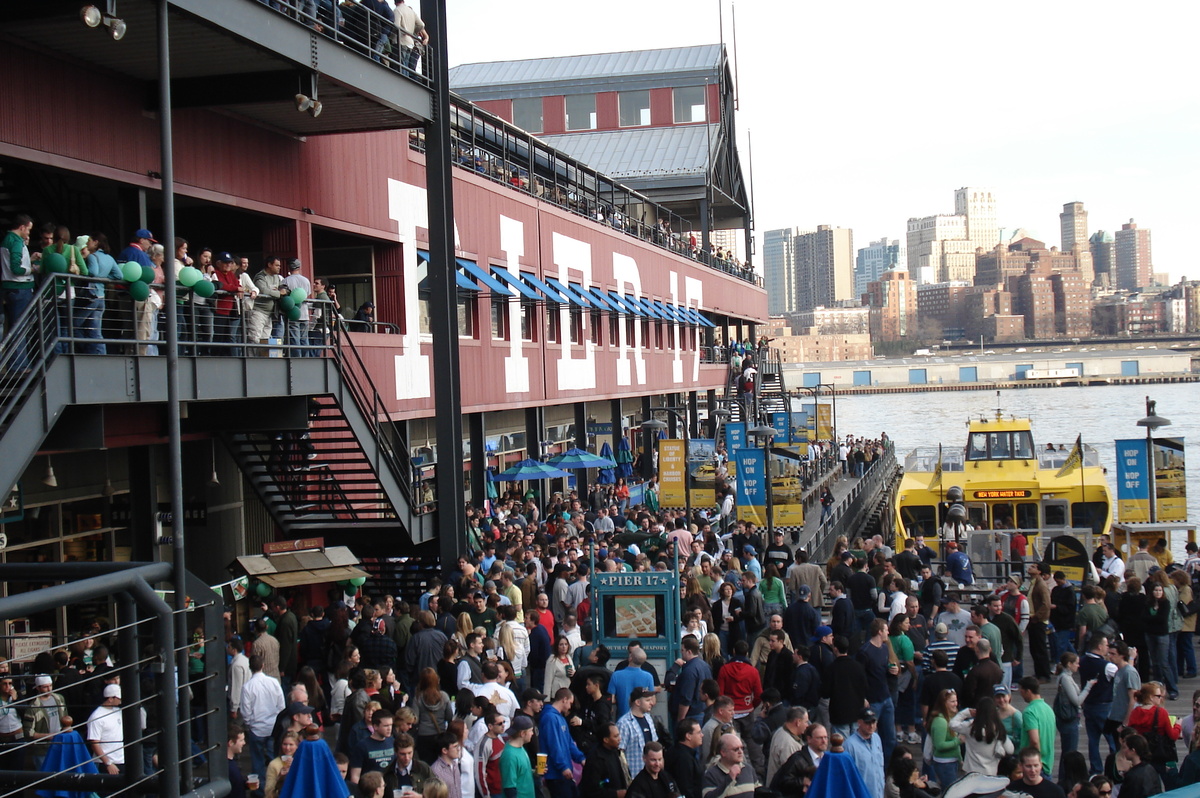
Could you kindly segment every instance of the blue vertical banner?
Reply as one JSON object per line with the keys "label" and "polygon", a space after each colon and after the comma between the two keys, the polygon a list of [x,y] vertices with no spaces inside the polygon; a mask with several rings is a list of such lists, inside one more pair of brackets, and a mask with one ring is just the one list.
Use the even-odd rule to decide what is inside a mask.
{"label": "blue vertical banner", "polygon": [[735,454],[747,446],[746,424],[742,422],[732,422],[724,425],[728,459],[727,470],[732,475],[738,474]]}
{"label": "blue vertical banner", "polygon": [[785,412],[770,413],[771,423],[772,427],[777,431],[772,444],[788,444],[792,442],[790,435],[791,431],[790,420],[790,414]]}
{"label": "blue vertical banner", "polygon": [[1119,522],[1149,522],[1149,493],[1150,485],[1148,473],[1147,448],[1145,439],[1116,440],[1118,518]]}
{"label": "blue vertical banner", "polygon": [[760,449],[742,449],[736,452],[735,460],[737,464],[738,476],[736,484],[737,519],[754,523],[761,526],[766,525],[766,501],[765,452]]}

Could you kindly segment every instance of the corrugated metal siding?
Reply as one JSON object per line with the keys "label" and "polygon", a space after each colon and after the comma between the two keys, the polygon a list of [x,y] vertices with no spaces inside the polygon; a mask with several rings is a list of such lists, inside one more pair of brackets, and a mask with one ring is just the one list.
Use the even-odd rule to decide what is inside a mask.
{"label": "corrugated metal siding", "polygon": [[715,142],[719,135],[717,125],[687,125],[689,126],[598,131],[539,137],[550,146],[560,150],[601,172],[618,179],[629,177],[644,177],[650,175],[702,175],[706,173],[707,154],[710,142]]}
{"label": "corrugated metal siding", "polygon": [[247,499],[243,506],[243,514],[245,546],[243,550],[248,553],[262,553],[264,544],[277,540],[277,528],[267,509],[258,499],[253,486],[243,475],[242,482],[242,493]]}

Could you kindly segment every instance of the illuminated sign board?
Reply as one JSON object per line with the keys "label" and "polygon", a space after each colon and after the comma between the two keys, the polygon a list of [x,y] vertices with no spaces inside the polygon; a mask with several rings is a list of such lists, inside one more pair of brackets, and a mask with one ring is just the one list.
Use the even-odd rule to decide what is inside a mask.
{"label": "illuminated sign board", "polygon": [[979,499],[1006,499],[1029,498],[1033,495],[1031,490],[1005,489],[997,489],[993,490],[979,490],[973,492],[974,498]]}

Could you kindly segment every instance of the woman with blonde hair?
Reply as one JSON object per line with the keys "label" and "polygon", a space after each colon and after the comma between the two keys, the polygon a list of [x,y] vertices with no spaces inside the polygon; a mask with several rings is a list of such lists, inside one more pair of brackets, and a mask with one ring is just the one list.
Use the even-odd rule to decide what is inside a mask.
{"label": "woman with blonde hair", "polygon": [[475,627],[469,612],[462,612],[457,616],[456,623],[456,630],[452,638],[458,643],[462,651],[468,651],[467,637],[475,632]]}
{"label": "woman with blonde hair", "polygon": [[1197,664],[1193,642],[1197,619],[1197,606],[1188,573],[1181,569],[1172,572],[1169,577],[1178,592],[1177,608],[1180,610],[1181,622],[1180,628],[1176,635],[1177,661],[1177,675],[1182,678],[1195,678],[1197,674]]}
{"label": "woman with blonde hair", "polygon": [[289,770],[300,741],[299,736],[296,732],[288,731],[283,734],[280,740],[280,756],[275,758],[268,764],[265,779],[265,798],[278,798],[283,785],[283,781]]}
{"label": "woman with blonde hair", "polygon": [[932,769],[937,780],[943,791],[958,778],[961,760],[960,741],[959,735],[952,729],[950,723],[958,712],[958,699],[956,691],[952,689],[945,689],[939,693],[926,718],[928,756],[932,761]]}
{"label": "woman with blonde hair", "polygon": [[713,678],[716,679],[719,671],[725,661],[722,654],[721,640],[717,634],[710,632],[706,634],[701,642],[701,656],[709,667]]}

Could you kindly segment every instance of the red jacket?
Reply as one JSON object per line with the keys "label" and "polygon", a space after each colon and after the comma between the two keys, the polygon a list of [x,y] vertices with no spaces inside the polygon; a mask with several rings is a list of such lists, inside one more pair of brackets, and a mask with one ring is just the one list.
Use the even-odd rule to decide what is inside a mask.
{"label": "red jacket", "polygon": [[734,699],[734,712],[740,715],[753,709],[758,705],[762,692],[761,678],[756,668],[744,659],[734,659],[722,666],[719,671],[717,680],[720,693]]}

